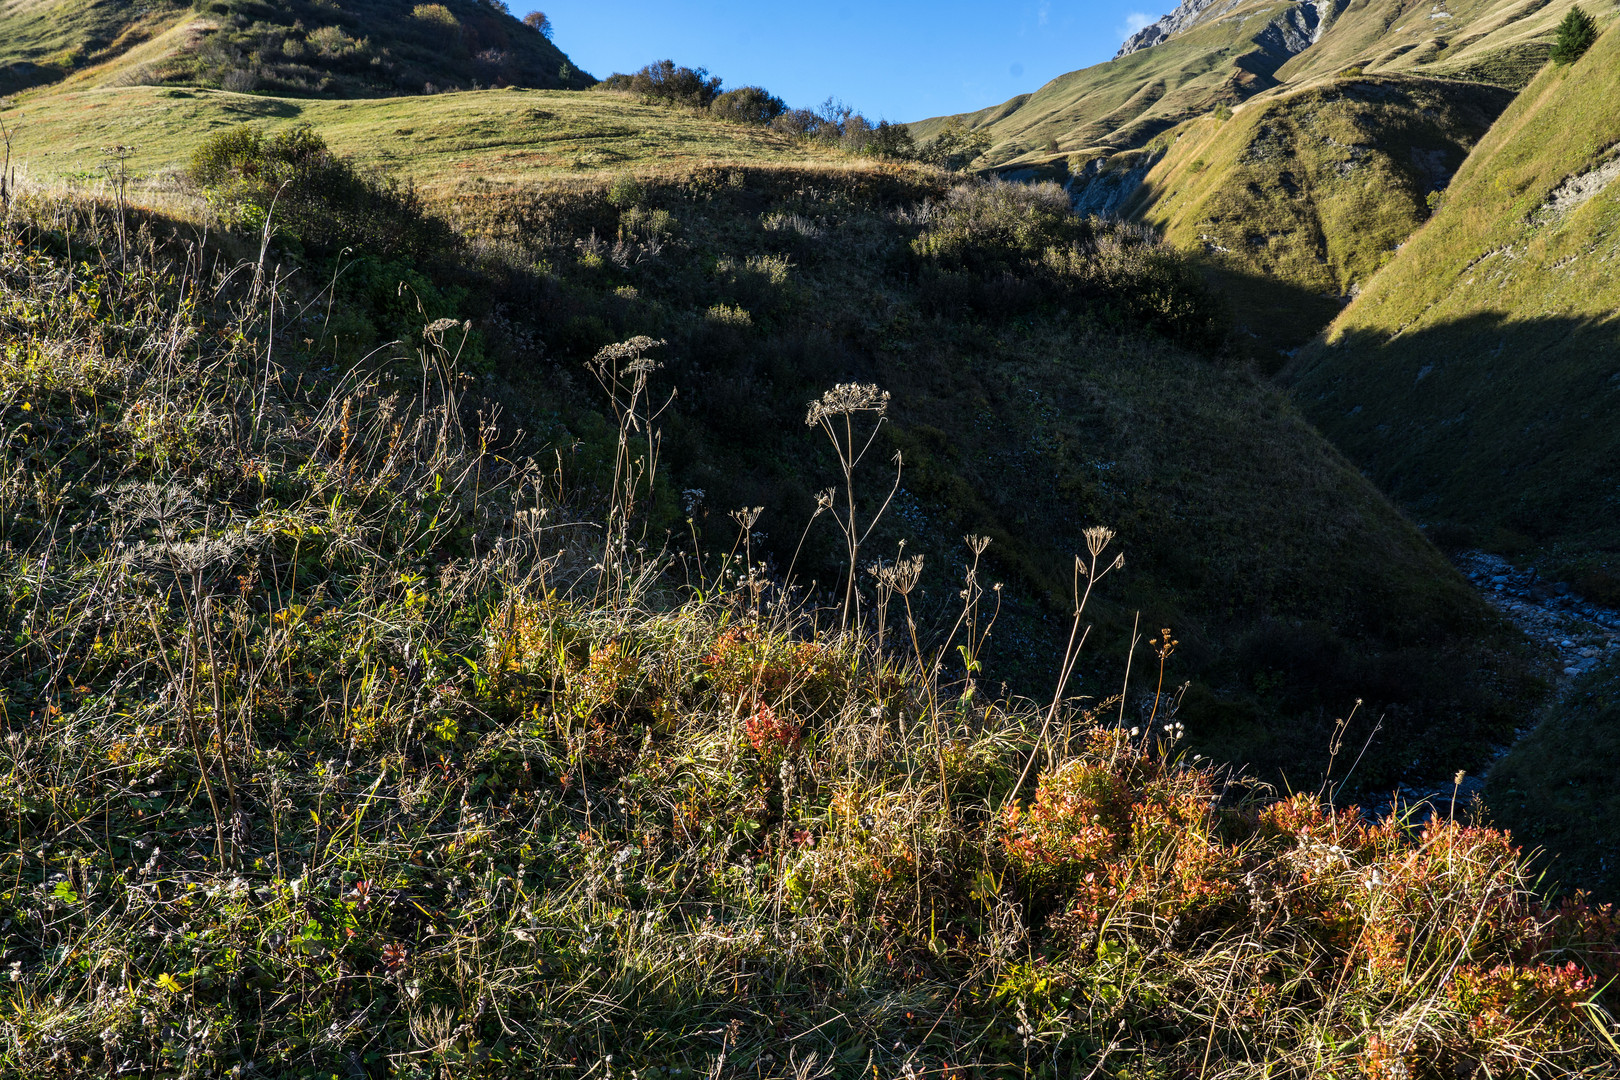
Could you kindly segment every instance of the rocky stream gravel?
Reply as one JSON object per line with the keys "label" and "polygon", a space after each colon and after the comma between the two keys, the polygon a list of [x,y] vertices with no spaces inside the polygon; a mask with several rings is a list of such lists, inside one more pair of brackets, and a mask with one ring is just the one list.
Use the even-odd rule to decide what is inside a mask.
{"label": "rocky stream gravel", "polygon": [[[1533,641],[1551,651],[1555,697],[1561,700],[1580,678],[1600,666],[1620,660],[1620,610],[1604,607],[1576,594],[1567,583],[1545,581],[1534,567],[1517,568],[1501,557],[1473,549],[1453,554],[1453,562],[1484,597]],[[1378,814],[1405,807],[1421,821],[1431,813],[1461,812],[1472,806],[1484,785],[1491,765],[1513,748],[1508,745],[1495,748],[1490,762],[1475,775],[1465,775],[1459,783],[1435,787],[1401,787],[1394,793],[1368,799],[1369,807]],[[1517,739],[1523,739],[1534,727],[1534,723],[1517,732]]]}

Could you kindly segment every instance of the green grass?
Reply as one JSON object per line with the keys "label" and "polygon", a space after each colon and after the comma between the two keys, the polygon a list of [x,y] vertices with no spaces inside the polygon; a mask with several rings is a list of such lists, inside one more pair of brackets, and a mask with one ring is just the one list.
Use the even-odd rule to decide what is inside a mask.
{"label": "green grass", "polygon": [[[1248,93],[1274,84],[1238,70],[1237,61],[1255,52],[1254,29],[1246,30],[1239,17],[1201,26],[1165,44],[1061,76],[1034,91],[995,107],[957,117],[930,118],[910,125],[920,143],[956,119],[973,128],[987,128],[995,141],[978,165],[1004,167],[1035,165],[1097,147],[1124,149],[1141,145],[1158,132],[1213,108],[1218,103],[1240,100]],[[1245,12],[1257,18],[1279,12],[1287,6],[1263,0],[1242,5]],[[1049,139],[1058,142],[1058,152],[1047,149]]]}
{"label": "green grass", "polygon": [[1620,894],[1620,860],[1616,859],[1613,838],[1620,827],[1620,790],[1613,781],[1620,770],[1620,671],[1612,664],[1583,678],[1561,705],[1491,769],[1484,792],[1491,819],[1509,829],[1528,848],[1540,848],[1544,857],[1537,861],[1550,880],[1567,889],[1583,888],[1603,897]]}
{"label": "green grass", "polygon": [[[1284,66],[1277,77],[1290,82],[1329,77],[1351,66],[1361,66],[1367,74],[1408,74],[1489,82],[1516,90],[1524,87],[1545,58],[1556,26],[1577,0],[1524,3],[1520,0],[1449,0],[1442,9],[1450,18],[1432,18],[1436,9],[1401,4],[1396,0],[1375,0],[1366,4],[1349,5],[1329,26],[1317,43]],[[1584,5],[1602,20],[1612,16],[1612,5]]]}
{"label": "green grass", "polygon": [[[991,640],[1015,603],[953,536],[954,568],[929,555],[921,585],[891,576],[844,633],[837,612],[757,588],[761,542],[695,519],[696,548],[660,540],[660,491],[694,420],[722,404],[676,339],[591,351],[602,387],[575,391],[559,299],[598,264],[533,283],[536,325],[480,315],[477,344],[439,320],[403,341],[364,337],[347,365],[333,342],[380,302],[341,277],[335,293],[195,245],[195,226],[97,200],[29,194],[8,209],[0,252],[0,488],[2,763],[0,937],[6,959],[0,1069],[11,1075],[529,1076],[629,1074],[692,1077],[1112,1075],[1222,1079],[1552,1074],[1598,1080],[1620,1064],[1608,1035],[1620,946],[1614,913],[1539,899],[1506,836],[1453,822],[1368,821],[1307,794],[1287,799],[1181,753],[1181,712],[1157,682],[1197,641],[1142,652],[1121,725],[1097,702],[1034,703],[997,692]],[[771,188],[758,180],[701,187],[686,204],[659,190],[573,209],[628,214],[625,237],[678,206],[683,236],[750,221]],[[1076,537],[1094,586],[1072,616],[1077,629],[1141,572],[1136,537],[1126,566],[1108,570],[1120,539],[1094,530]],[[848,244],[898,216],[861,215],[847,183],[816,204],[796,177],[800,215]],[[907,625],[936,588],[966,619],[952,641],[916,646]],[[1209,368],[1202,386],[1252,428],[1281,406]],[[536,414],[545,403],[593,438],[522,436],[494,420]],[[419,265],[451,289],[457,260],[489,259],[489,236]],[[538,327],[568,363],[528,341],[526,373],[495,348]],[[795,443],[805,483],[831,482],[838,467]],[[1186,377],[1196,360],[1143,347],[1133,379],[1150,360]],[[692,414],[658,410],[671,383],[704,399]],[[526,209],[561,223],[569,196],[554,193]],[[953,643],[991,667],[943,673]],[[717,346],[700,362],[730,381],[743,375]],[[1125,420],[1136,428],[1168,423],[1145,401]],[[1096,637],[1048,657],[1050,669],[1097,648]],[[895,513],[926,547],[916,506]],[[486,294],[513,295],[484,262]],[[681,283],[684,260],[672,251],[663,276]],[[1249,544],[1275,542],[1260,519]]]}
{"label": "green grass", "polygon": [[155,177],[184,168],[196,148],[214,132],[251,120],[272,129],[300,123],[315,125],[332,147],[365,167],[381,168],[426,187],[449,188],[471,182],[516,183],[599,178],[627,171],[680,174],[708,164],[764,165],[825,163],[835,168],[852,160],[843,154],[762,127],[740,125],[609,94],[510,90],[362,100],[286,98],[177,87],[129,87],[33,96],[6,115],[19,129],[13,153],[25,173],[44,183],[96,171],[103,146],[119,143],[134,147],[129,166],[139,177]]}
{"label": "green grass", "polygon": [[1159,229],[1176,247],[1201,254],[1233,300],[1243,328],[1256,336],[1256,352],[1279,363],[1278,351],[1304,344],[1338,313],[1341,300],[1359,291],[1429,216],[1428,196],[1442,191],[1468,152],[1512,98],[1506,90],[1475,84],[1392,77],[1335,80],[1243,105],[1229,121],[1206,116],[1159,137],[1150,147],[1163,155],[1122,211]]}
{"label": "green grass", "polygon": [[1613,511],[1620,449],[1620,388],[1614,315],[1620,299],[1611,266],[1620,249],[1620,186],[1609,186],[1584,203],[1560,209],[1551,202],[1560,186],[1604,166],[1620,138],[1620,120],[1609,105],[1609,74],[1620,55],[1620,36],[1610,31],[1573,67],[1549,67],[1526,89],[1476,148],[1446,193],[1440,210],[1286,374],[1302,409],[1389,493],[1427,520],[1457,525],[1476,542],[1519,557],[1539,552],[1550,564],[1590,557],[1613,564],[1620,540]]}

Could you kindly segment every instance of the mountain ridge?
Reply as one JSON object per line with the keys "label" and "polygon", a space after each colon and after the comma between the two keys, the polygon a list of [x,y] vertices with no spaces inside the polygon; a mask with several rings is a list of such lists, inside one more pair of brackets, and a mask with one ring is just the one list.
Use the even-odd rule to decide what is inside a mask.
{"label": "mountain ridge", "polygon": [[[1356,69],[1356,73],[1431,76],[1487,83],[1516,90],[1526,85],[1547,57],[1555,26],[1576,0],[1437,0],[1418,6],[1403,0],[1304,2],[1300,0],[1187,0],[1170,13],[1127,39],[1114,59],[1058,76],[1036,89],[980,111],[922,119],[909,125],[919,141],[953,125],[987,132],[992,144],[974,166],[983,170],[1036,169],[1067,175],[1081,168],[1087,155],[1137,150],[1155,136],[1197,116]],[[1605,21],[1613,15],[1607,7],[1596,14]]]}

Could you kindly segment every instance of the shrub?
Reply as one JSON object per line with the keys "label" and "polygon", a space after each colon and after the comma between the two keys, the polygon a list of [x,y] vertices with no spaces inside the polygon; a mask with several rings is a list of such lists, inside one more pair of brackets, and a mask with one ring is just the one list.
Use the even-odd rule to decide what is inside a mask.
{"label": "shrub", "polygon": [[1073,213],[1068,195],[1057,183],[1022,184],[995,180],[980,184],[962,184],[952,188],[941,202],[933,205],[927,227],[912,245],[918,254],[946,267],[984,272],[1003,271],[1038,258],[1050,245],[1075,243],[1090,234],[1087,225]]}
{"label": "shrub", "polygon": [[256,233],[269,221],[275,234],[320,255],[352,245],[374,255],[424,258],[454,247],[449,228],[426,212],[418,192],[389,178],[361,174],[351,163],[331,153],[321,136],[307,125],[292,126],[270,135],[254,125],[242,125],[214,134],[194,152],[188,173],[226,228]]}
{"label": "shrub", "polygon": [[338,26],[326,26],[309,33],[306,40],[308,46],[313,49],[318,56],[325,59],[339,59],[366,56],[370,50],[369,41],[363,38],[359,39],[351,37]]}
{"label": "shrub", "polygon": [[459,22],[451,11],[441,3],[428,3],[418,4],[412,9],[412,17],[419,21],[436,25],[444,28],[453,29],[459,28]]}
{"label": "shrub", "polygon": [[722,81],[718,76],[710,76],[705,69],[680,66],[666,59],[648,65],[630,77],[629,90],[647,100],[699,108],[708,108],[719,94]]}
{"label": "shrub", "polygon": [[903,124],[896,124],[883,119],[871,130],[864,152],[871,156],[892,159],[909,159],[915,155],[915,143],[909,127]]}
{"label": "shrub", "polygon": [[719,94],[710,105],[710,111],[721,118],[741,123],[768,124],[786,109],[783,101],[759,87],[745,86]]}
{"label": "shrub", "polygon": [[621,209],[632,207],[639,203],[644,196],[644,188],[638,179],[632,174],[625,173],[615,177],[608,187],[606,198],[610,204]]}
{"label": "shrub", "polygon": [[608,92],[630,93],[632,90],[633,76],[621,73],[614,73],[598,81],[592,86],[592,90]]}
{"label": "shrub", "polygon": [[257,70],[250,68],[233,68],[225,71],[220,81],[222,90],[234,93],[251,93],[261,85],[261,76]]}
{"label": "shrub", "polygon": [[990,148],[993,140],[989,133],[981,129],[968,130],[958,121],[953,121],[919,150],[917,156],[920,161],[953,171],[961,171]]}
{"label": "shrub", "polygon": [[937,273],[924,279],[936,313],[958,307],[983,312],[1026,310],[1044,303],[1087,305],[1109,324],[1143,326],[1195,347],[1213,350],[1226,338],[1226,310],[1192,265],[1149,230],[1123,224],[1079,219],[1072,211],[1067,193],[1057,183],[1021,184],[996,180],[955,186],[940,202],[929,204],[921,214],[926,224],[912,244],[913,252]]}
{"label": "shrub", "polygon": [[1595,20],[1578,6],[1571,8],[1555,30],[1555,42],[1548,57],[1556,64],[1569,65],[1580,59],[1597,39],[1597,26]]}
{"label": "shrub", "polygon": [[771,126],[776,130],[789,134],[805,136],[814,134],[822,124],[821,118],[813,111],[805,108],[791,108],[785,110],[773,120]]}

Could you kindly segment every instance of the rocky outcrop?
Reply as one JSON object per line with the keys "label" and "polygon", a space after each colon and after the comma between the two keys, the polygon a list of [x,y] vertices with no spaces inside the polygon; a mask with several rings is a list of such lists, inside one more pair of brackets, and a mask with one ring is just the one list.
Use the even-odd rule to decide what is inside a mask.
{"label": "rocky outcrop", "polygon": [[[1324,22],[1340,4],[1327,0],[1300,0],[1287,12],[1270,22],[1256,39],[1268,53],[1280,55],[1285,59],[1306,49],[1319,38]],[[1185,0],[1169,14],[1127,38],[1116,55],[1116,59],[1158,44],[1193,27],[1222,17],[1239,7],[1246,0]]]}
{"label": "rocky outcrop", "polygon": [[1238,7],[1242,0],[1184,0],[1181,4],[1169,14],[1127,38],[1114,58],[1119,58],[1160,43],[1181,32],[1209,18],[1217,18]]}
{"label": "rocky outcrop", "polygon": [[1305,0],[1267,23],[1264,29],[1252,38],[1259,50],[1240,59],[1239,64],[1256,75],[1269,79],[1285,63],[1317,42],[1323,28],[1321,5],[1311,0]]}
{"label": "rocky outcrop", "polygon": [[1123,216],[1121,211],[1136,193],[1148,173],[1163,156],[1163,151],[1143,151],[1124,159],[1096,158],[1086,163],[1065,185],[1076,213],[1083,217],[1093,215],[1110,218]]}

